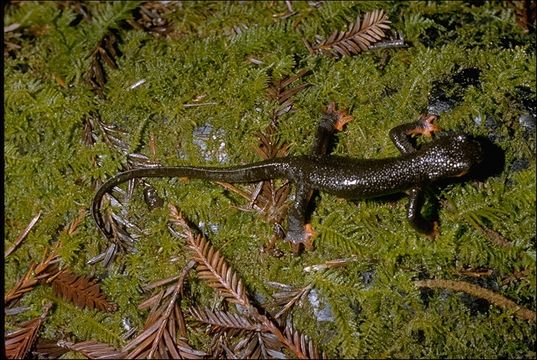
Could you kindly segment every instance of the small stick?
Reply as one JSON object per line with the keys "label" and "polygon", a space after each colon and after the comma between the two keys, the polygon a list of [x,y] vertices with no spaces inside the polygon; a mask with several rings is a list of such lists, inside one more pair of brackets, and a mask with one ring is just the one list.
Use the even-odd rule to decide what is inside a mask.
{"label": "small stick", "polygon": [[26,237],[30,231],[32,229],[39,219],[42,213],[42,211],[38,211],[40,212],[32,219],[28,225],[19,236],[15,242],[9,249],[5,251],[4,258],[7,258],[22,242]]}
{"label": "small stick", "polygon": [[195,107],[211,105],[215,105],[218,103],[216,102],[208,102],[204,103],[197,103],[183,104],[183,106],[184,108]]}
{"label": "small stick", "polygon": [[514,315],[522,319],[536,321],[537,317],[536,312],[517,304],[513,301],[499,294],[492,291],[470,283],[459,281],[436,279],[430,279],[426,280],[419,280],[414,282],[416,286],[420,287],[437,288],[444,288],[456,291],[461,291],[476,297],[487,300],[487,301],[508,311],[513,311]]}

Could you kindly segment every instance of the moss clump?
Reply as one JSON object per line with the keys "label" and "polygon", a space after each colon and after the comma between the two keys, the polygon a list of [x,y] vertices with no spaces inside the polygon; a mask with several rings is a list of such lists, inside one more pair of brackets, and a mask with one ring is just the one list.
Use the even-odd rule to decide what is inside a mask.
{"label": "moss clump", "polygon": [[[6,259],[5,289],[9,289],[55,240],[65,242],[61,255],[64,264],[80,272],[105,277],[105,290],[119,306],[119,312],[96,317],[61,301],[47,319],[43,332],[51,340],[63,335],[77,341],[96,339],[120,346],[122,324],[142,325],[146,314],[132,306],[144,299],[140,286],[176,274],[186,260],[182,247],[167,231],[165,210],[149,212],[142,203],[142,191],[135,191],[127,217],[149,233],[136,244],[137,253],[120,254],[110,268],[85,264],[107,246],[88,216],[71,236],[57,236],[59,230],[75,218],[80,208],[88,208],[94,192],[93,182],[111,177],[126,164],[126,156],[107,145],[100,136],[87,143],[87,118],[98,113],[103,122],[125,129],[127,147],[165,165],[192,164],[245,163],[257,160],[254,149],[257,131],[267,128],[274,105],[267,97],[268,81],[296,74],[301,68],[312,70],[305,80],[312,85],[293,98],[293,111],[279,118],[278,137],[291,145],[291,155],[308,152],[321,111],[330,101],[351,109],[354,120],[340,137],[336,152],[364,157],[384,157],[398,154],[387,135],[390,128],[416,118],[427,106],[433,87],[464,68],[480,69],[479,85],[466,88],[456,106],[442,116],[440,126],[490,138],[505,152],[505,168],[493,178],[445,187],[440,192],[442,235],[432,242],[416,234],[405,222],[405,199],[345,203],[330,196],[323,196],[311,218],[319,234],[316,251],[276,258],[257,250],[272,236],[269,224],[260,223],[258,215],[237,210],[245,202],[217,185],[196,181],[156,180],[151,182],[166,200],[179,206],[194,223],[204,224],[211,242],[240,274],[251,293],[266,298],[272,291],[266,282],[275,281],[302,287],[313,283],[318,297],[332,310],[328,320],[318,321],[312,300],[294,310],[294,323],[332,357],[482,357],[535,358],[535,322],[519,320],[497,307],[479,306],[479,301],[448,290],[417,290],[412,281],[417,278],[459,279],[472,281],[498,292],[527,308],[536,310],[535,237],[535,34],[518,27],[513,8],[493,1],[478,5],[466,2],[327,2],[317,8],[306,2],[293,3],[296,15],[282,18],[272,16],[286,11],[285,3],[259,2],[232,3],[183,2],[167,15],[172,30],[163,37],[127,25],[141,5],[137,2],[85,3],[90,19],[73,7],[54,2],[6,4],[4,24],[20,24],[19,29],[4,34],[12,45],[4,54],[5,186],[5,243],[8,248],[33,216],[42,210],[41,220],[18,249]],[[376,8],[386,10],[394,28],[402,32],[410,48],[377,50],[338,60],[309,53],[302,42],[342,29],[360,14]],[[105,82],[99,94],[87,79],[94,70],[95,51],[108,33],[116,36],[114,66],[99,54]],[[353,255],[356,261],[330,271],[305,273],[303,267]],[[42,289],[22,299],[37,313],[43,299],[53,299],[51,292]],[[205,125],[214,130],[201,150],[193,133]],[[482,229],[491,229],[509,239],[509,247],[499,246]],[[485,279],[473,278],[461,269],[492,269]],[[191,290],[207,300],[206,290],[193,283]],[[7,326],[12,326],[16,319],[8,317]]]}

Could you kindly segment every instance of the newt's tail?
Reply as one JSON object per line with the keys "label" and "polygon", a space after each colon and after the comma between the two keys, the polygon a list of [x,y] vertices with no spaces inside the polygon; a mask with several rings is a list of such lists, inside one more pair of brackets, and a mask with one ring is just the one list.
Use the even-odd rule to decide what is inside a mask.
{"label": "newt's tail", "polygon": [[277,159],[245,165],[229,167],[197,167],[189,166],[144,168],[128,170],[120,173],[106,181],[98,190],[95,195],[92,204],[92,214],[95,221],[100,230],[107,238],[112,235],[106,229],[100,209],[102,199],[106,193],[113,189],[114,187],[134,178],[155,177],[185,177],[193,179],[199,179],[237,183],[242,182],[252,182],[287,177],[287,166],[285,162]]}

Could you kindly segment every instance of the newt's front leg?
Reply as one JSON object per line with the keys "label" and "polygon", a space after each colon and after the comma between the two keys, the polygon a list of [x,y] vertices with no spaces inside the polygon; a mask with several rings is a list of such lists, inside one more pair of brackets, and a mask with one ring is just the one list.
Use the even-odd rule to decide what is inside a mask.
{"label": "newt's front leg", "polygon": [[346,110],[335,110],[335,103],[332,102],[328,107],[327,111],[323,115],[318,125],[311,153],[314,155],[326,155],[330,153],[333,144],[335,132],[342,131],[345,125],[352,120],[352,116],[347,114]]}
{"label": "newt's front leg", "polygon": [[390,130],[389,134],[392,141],[402,154],[407,154],[416,151],[415,146],[410,141],[410,136],[417,135],[422,135],[430,138],[435,132],[442,130],[437,125],[432,123],[439,117],[435,115],[422,115],[419,120],[414,122],[400,125]]}
{"label": "newt's front leg", "polygon": [[[390,130],[389,134],[392,141],[402,154],[407,154],[416,151],[415,147],[410,141],[409,137],[415,135],[423,135],[429,137],[434,133],[440,131],[439,127],[432,122],[439,118],[435,115],[422,115],[418,121],[411,123],[400,125]],[[409,202],[407,208],[407,218],[412,227],[418,231],[432,237],[439,235],[438,224],[435,222],[427,221],[421,214],[421,210],[424,203],[424,192],[422,186],[417,186],[409,190]]]}

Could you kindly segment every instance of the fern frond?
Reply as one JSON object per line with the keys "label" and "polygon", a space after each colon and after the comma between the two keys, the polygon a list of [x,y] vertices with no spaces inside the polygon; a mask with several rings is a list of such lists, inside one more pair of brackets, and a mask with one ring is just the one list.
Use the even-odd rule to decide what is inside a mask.
{"label": "fern frond", "polygon": [[241,279],[238,275],[227,263],[217,250],[202,236],[199,235],[190,239],[189,246],[193,254],[193,258],[198,264],[197,270],[200,278],[206,280],[209,286],[215,289],[227,300],[233,303],[239,304],[246,308],[250,308],[250,303],[248,299],[246,290]]}
{"label": "fern frond", "polygon": [[229,332],[232,334],[247,331],[251,332],[268,331],[267,327],[260,323],[255,322],[243,316],[222,311],[206,309],[191,308],[191,314],[198,322],[206,324],[210,326],[212,332]]}
{"label": "fern frond", "polygon": [[182,311],[178,302],[179,295],[182,290],[186,275],[194,265],[193,260],[185,266],[178,279],[169,298],[166,290],[162,290],[158,297],[158,302],[155,303],[152,310],[146,320],[144,331],[126,345],[121,351],[128,353],[127,358],[188,358],[197,359],[207,355],[204,353],[194,349],[187,343],[184,337],[186,334],[186,329]]}
{"label": "fern frond", "polygon": [[309,358],[308,353],[315,354],[316,349],[312,342],[306,337],[304,337],[294,330],[289,330],[287,334],[283,333],[278,324],[259,312],[256,307],[251,306],[247,294],[241,280],[232,268],[227,265],[225,261],[215,249],[201,236],[194,236],[190,227],[179,211],[174,205],[169,204],[171,224],[183,228],[183,234],[176,232],[171,225],[170,229],[175,236],[186,238],[193,253],[193,258],[199,264],[198,269],[201,278],[208,280],[209,285],[219,291],[220,295],[230,302],[240,305],[248,310],[249,315],[259,323],[268,332],[272,333],[278,340],[285,347],[299,358]]}
{"label": "fern frond", "polygon": [[277,292],[272,295],[277,305],[281,307],[280,311],[273,317],[277,319],[289,313],[289,312],[293,307],[304,299],[308,295],[310,291],[313,287],[313,284],[310,284],[302,288],[290,288],[292,287],[285,288],[281,291]]}
{"label": "fern frond", "polygon": [[38,264],[32,264],[25,275],[16,285],[13,289],[11,289],[5,294],[4,299],[6,305],[12,304],[26,293],[32,290],[37,285],[39,281],[44,281],[58,273],[58,268],[57,264],[60,260],[59,256],[53,250],[49,256],[45,255],[44,259]]}
{"label": "fern frond", "polygon": [[[138,147],[140,135],[146,123],[142,122],[136,133],[130,136],[130,146],[128,139],[129,133],[117,126],[105,123],[98,111],[93,111],[86,116],[84,134],[84,143],[89,146],[93,145],[99,138],[113,151],[126,157],[125,169],[156,166],[159,164],[150,160],[146,155],[131,152],[131,148]],[[103,210],[103,219],[105,227],[110,236],[112,243],[105,251],[88,261],[90,265],[103,260],[105,266],[109,266],[117,251],[131,251],[134,244],[142,231],[138,227],[127,220],[124,214],[118,215],[109,208]],[[109,200],[113,204],[124,208],[123,204],[128,201],[138,181],[130,180],[128,184],[128,191],[124,191],[119,187],[115,187],[113,191],[120,194],[122,198],[116,197],[111,193],[107,194],[103,197],[103,203]],[[158,206],[162,201],[150,185],[144,182],[144,198],[150,207]],[[95,166],[103,166],[102,157],[98,157],[94,159]],[[131,234],[127,229],[136,233]],[[100,207],[107,207],[102,203]],[[98,181],[93,184],[98,186]]]}
{"label": "fern frond", "polygon": [[281,351],[282,345],[276,336],[270,333],[264,333],[259,332],[255,333],[251,333],[246,337],[239,341],[232,351],[238,359],[285,359],[288,357]]}
{"label": "fern frond", "polygon": [[382,40],[386,35],[385,31],[390,30],[390,22],[383,10],[375,10],[365,14],[362,22],[359,15],[355,22],[348,25],[348,30],[344,32],[340,31],[335,31],[325,40],[311,47],[313,51],[331,55],[335,57],[355,55],[361,52],[368,50],[371,45]]}
{"label": "fern frond", "polygon": [[64,269],[55,276],[49,280],[55,293],[67,300],[72,302],[76,305],[81,308],[97,309],[103,311],[116,311],[116,305],[109,302],[103,294],[97,281],[83,275],[77,275],[73,273],[68,269]]}
{"label": "fern frond", "polygon": [[40,338],[34,347],[31,352],[34,358],[47,359],[58,359],[70,350],[59,346],[58,347],[57,341],[53,340],[44,340]]}
{"label": "fern frond", "polygon": [[26,355],[36,339],[36,336],[40,327],[53,304],[49,304],[45,306],[43,314],[39,317],[28,321],[22,324],[19,329],[5,336],[5,356],[9,359],[20,359],[25,358]]}
{"label": "fern frond", "polygon": [[57,342],[58,346],[67,349],[71,351],[77,352],[83,355],[89,359],[101,359],[120,358],[124,358],[126,354],[117,350],[110,346],[110,345],[94,341],[87,341],[76,343],[61,340]]}
{"label": "fern frond", "polygon": [[302,334],[290,325],[287,325],[285,331],[285,335],[289,342],[295,346],[295,351],[300,357],[310,359],[321,359],[325,358],[325,354],[319,352],[312,340],[306,335]]}

